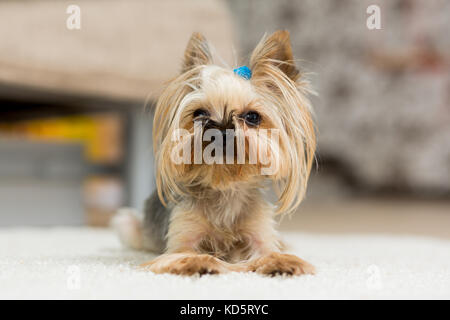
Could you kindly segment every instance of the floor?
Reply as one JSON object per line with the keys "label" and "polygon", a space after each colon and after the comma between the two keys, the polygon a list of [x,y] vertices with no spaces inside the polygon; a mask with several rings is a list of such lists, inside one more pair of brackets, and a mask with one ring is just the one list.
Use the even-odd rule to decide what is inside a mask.
{"label": "floor", "polygon": [[412,235],[427,236],[445,239],[450,239],[450,201],[446,200],[433,201],[429,200],[363,198],[350,200],[329,198],[324,201],[318,201],[318,199],[307,199],[297,212],[290,217],[282,217],[280,228],[287,231],[299,231],[311,233],[342,234],[350,233]]}
{"label": "floor", "polygon": [[273,299],[304,299],[329,298],[348,299],[450,298],[450,248],[448,207],[447,203],[373,202],[365,201],[342,204],[327,202],[319,204],[306,203],[302,211],[291,219],[285,218],[281,224],[282,234],[289,246],[289,252],[294,253],[315,265],[318,271],[317,275],[292,278],[277,277],[273,278],[262,277],[254,274],[230,274],[189,278],[167,275],[156,275],[137,269],[138,265],[153,258],[152,254],[128,250],[122,247],[110,229],[78,228],[0,228],[0,299],[18,298],[97,299]]}

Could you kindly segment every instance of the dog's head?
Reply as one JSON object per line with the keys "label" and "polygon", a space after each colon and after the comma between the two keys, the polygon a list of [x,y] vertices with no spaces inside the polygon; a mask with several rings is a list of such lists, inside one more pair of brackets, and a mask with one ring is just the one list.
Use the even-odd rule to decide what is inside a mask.
{"label": "dog's head", "polygon": [[[303,198],[314,156],[316,141],[309,100],[306,98],[307,86],[295,65],[288,31],[278,31],[268,37],[264,37],[251,54],[249,70],[245,68],[233,71],[213,64],[213,58],[206,39],[198,33],[193,34],[186,49],[181,74],[168,84],[158,100],[154,120],[154,144],[158,191],[162,201],[176,201],[187,195],[196,196],[206,188],[225,190],[245,186],[256,186],[267,180],[272,181],[279,194],[279,212],[288,212],[296,208]],[[239,75],[240,70],[247,72],[251,69],[251,74]]]}

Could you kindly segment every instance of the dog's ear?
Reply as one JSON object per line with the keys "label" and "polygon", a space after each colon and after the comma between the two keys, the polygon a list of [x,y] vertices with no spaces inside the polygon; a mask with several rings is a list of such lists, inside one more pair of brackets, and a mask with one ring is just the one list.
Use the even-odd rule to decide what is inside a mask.
{"label": "dog's ear", "polygon": [[266,66],[274,66],[281,70],[284,74],[292,80],[295,81],[299,78],[299,70],[296,68],[291,46],[289,32],[285,30],[280,30],[267,37],[265,35],[253,52],[250,59],[250,64],[253,75],[253,77],[264,76],[268,71]]}
{"label": "dog's ear", "polygon": [[194,32],[191,37],[188,43],[184,54],[184,58],[182,66],[182,71],[183,73],[197,66],[201,65],[212,64],[212,57],[207,40],[203,35],[197,32]]}

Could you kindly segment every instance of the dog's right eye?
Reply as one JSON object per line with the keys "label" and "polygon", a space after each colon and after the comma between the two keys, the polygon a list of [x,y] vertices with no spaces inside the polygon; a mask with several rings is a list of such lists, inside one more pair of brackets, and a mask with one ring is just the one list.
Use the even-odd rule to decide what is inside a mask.
{"label": "dog's right eye", "polygon": [[205,117],[209,116],[209,114],[206,110],[202,109],[198,109],[194,111],[193,116],[195,118],[201,117]]}

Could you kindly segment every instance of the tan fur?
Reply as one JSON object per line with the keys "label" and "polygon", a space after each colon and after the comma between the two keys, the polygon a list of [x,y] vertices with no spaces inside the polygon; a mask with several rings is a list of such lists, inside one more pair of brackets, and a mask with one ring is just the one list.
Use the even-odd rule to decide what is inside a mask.
{"label": "tan fur", "polygon": [[175,207],[168,235],[168,245],[167,252],[181,252],[191,249],[197,252],[208,253],[229,262],[236,262],[249,259],[256,256],[273,251],[278,251],[280,246],[272,217],[273,211],[265,202],[261,201],[259,190],[254,190],[246,194],[239,192],[233,192],[222,197],[229,200],[222,204],[215,200],[221,198],[212,194],[206,195],[204,199],[191,203],[189,207]]}
{"label": "tan fur", "polygon": [[247,271],[256,272],[264,275],[268,275],[273,276],[281,274],[292,275],[315,274],[315,270],[314,266],[303,260],[294,255],[278,253],[275,252],[270,254],[254,260],[247,264]]}
{"label": "tan fur", "polygon": [[197,65],[204,65],[209,64],[213,62],[212,56],[207,42],[204,36],[198,32],[194,32],[189,40],[188,45],[185,51],[183,64],[182,69],[183,73],[190,70]]}
{"label": "tan fur", "polygon": [[170,273],[180,275],[185,275],[189,276],[197,274],[201,275],[208,274],[212,274],[225,273],[231,271],[243,271],[245,267],[231,265],[212,256],[207,254],[187,253],[177,253],[173,254],[165,254],[147,263],[142,264],[141,267],[145,269],[159,274],[164,273]]}
{"label": "tan fur", "polygon": [[[213,60],[206,40],[202,35],[195,33],[189,42],[185,54],[181,75],[171,81],[158,100],[154,122],[154,147],[156,162],[158,195],[163,203],[173,208],[167,239],[166,254],[145,265],[152,271],[158,273],[168,272],[177,274],[216,273],[230,271],[252,271],[271,275],[279,273],[295,275],[315,272],[314,268],[306,262],[294,256],[279,253],[282,246],[274,227],[273,215],[291,213],[298,207],[304,196],[316,146],[316,140],[310,103],[306,96],[309,92],[308,85],[296,68],[287,31],[279,31],[268,37],[264,37],[251,55],[250,65],[253,75],[250,81],[235,75],[232,71],[212,64]],[[238,137],[246,141],[245,164],[176,164],[170,161],[170,154],[177,142],[171,139],[178,128],[183,128],[194,136],[193,113],[200,108],[208,112],[208,121],[225,125],[232,125]],[[269,145],[268,157],[279,160],[277,170],[268,176],[261,175],[260,170],[264,165],[260,162],[249,164],[250,142],[269,142],[257,129],[279,129],[280,139],[277,146]],[[270,181],[279,198],[275,206],[268,202],[261,190]],[[248,125],[240,116],[249,111],[259,112],[261,121],[257,128]],[[194,143],[188,140],[188,147],[192,150]]]}

